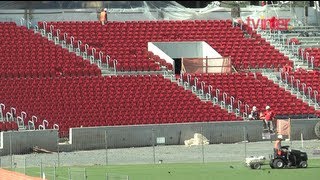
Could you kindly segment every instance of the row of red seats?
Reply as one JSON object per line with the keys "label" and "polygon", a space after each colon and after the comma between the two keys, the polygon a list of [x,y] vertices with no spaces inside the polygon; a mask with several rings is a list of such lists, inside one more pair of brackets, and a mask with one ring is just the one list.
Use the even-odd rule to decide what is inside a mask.
{"label": "row of red seats", "polygon": [[[106,54],[108,53],[112,54],[112,59],[117,59],[119,54],[127,54],[126,52],[109,49],[110,43],[114,47],[120,47],[124,44],[132,42],[136,39],[136,43],[131,44],[143,45],[152,40],[145,31],[140,31],[139,23],[127,22],[126,25],[116,31],[110,29],[115,29],[116,25],[113,27],[113,21],[101,28],[97,28],[95,34],[91,31],[81,30],[75,30],[71,27],[76,24],[80,24],[82,23],[72,22],[63,25],[64,30],[61,32],[66,32],[70,35],[73,35],[84,43],[89,43],[97,44],[102,51]],[[231,31],[224,34],[220,33],[220,38],[216,38],[208,39],[213,36],[208,35],[213,34],[218,31],[214,28],[208,29],[199,27],[197,33],[194,35],[187,30],[182,28],[172,32],[163,31],[155,36],[161,41],[179,41],[202,40],[209,42],[209,44],[213,46],[222,42],[226,42],[228,41],[234,44],[240,41],[247,41],[239,27],[233,28],[231,24],[227,23],[222,26]],[[244,48],[248,45],[254,44],[257,50],[260,46],[262,51],[267,48],[274,52],[274,56],[270,57],[263,57],[254,61],[249,54],[238,60],[236,54],[237,50],[230,47],[225,47],[219,48],[218,52],[227,58],[229,55],[238,68],[241,63],[245,63],[250,62],[251,66],[264,67],[260,64],[270,58],[275,62],[273,66],[282,66],[287,63],[292,63],[291,61],[278,51],[273,48],[263,39],[256,34],[255,39],[252,38],[251,42],[244,43],[242,47]],[[133,39],[123,38],[127,37],[128,33],[122,30],[126,26],[131,26],[132,28],[137,30],[136,34]],[[155,22],[148,24],[146,22],[146,26],[153,24],[157,24],[157,26],[165,28],[165,23]],[[56,29],[60,29],[58,22],[50,22],[47,24],[54,24]],[[210,25],[212,21],[200,21],[204,24]],[[129,52],[135,50],[135,46],[131,47],[129,45]],[[239,34],[239,38],[234,38],[233,34]],[[108,39],[108,43],[103,43],[104,39]],[[137,59],[145,59],[144,57],[138,56]],[[93,30],[95,25],[91,23],[90,28],[91,26]],[[125,60],[120,58],[120,63]],[[228,49],[231,51],[224,51],[224,49]],[[83,38],[86,37],[83,41],[79,37]],[[99,33],[104,35],[97,36]],[[200,36],[195,38],[195,35]],[[175,24],[175,21],[171,22]],[[194,22],[194,28],[196,25]],[[177,35],[178,32],[181,35]]]}
{"label": "row of red seats", "polygon": [[305,48],[303,53],[302,55],[302,50],[300,47],[299,51],[299,55],[305,59],[309,58],[308,59],[309,63],[311,63],[311,59],[313,56],[313,66],[315,67],[319,67],[320,65],[320,48]]}
{"label": "row of red seats", "polygon": [[[5,79],[0,82],[0,86],[4,88],[0,93],[0,98],[6,100],[6,104],[25,110],[29,114],[36,114],[39,119],[45,119],[49,121],[49,127],[56,123],[61,127],[68,128],[73,127],[78,124],[78,120],[87,121],[89,125],[93,126],[97,125],[136,124],[151,124],[157,122],[159,123],[178,122],[215,121],[220,120],[230,121],[241,120],[240,118],[223,110],[218,106],[213,106],[213,104],[203,102],[193,94],[167,79],[165,79],[161,76],[119,76],[105,77],[101,76],[91,77],[62,77],[29,79]],[[147,86],[154,89],[155,90],[148,90]],[[210,114],[206,114],[209,109]],[[172,115],[177,113],[177,117]],[[68,132],[60,132],[64,134]]]}
{"label": "row of red seats", "polygon": [[[298,71],[300,72],[293,71],[287,74],[287,75],[284,73],[283,72],[281,76],[283,80],[286,80],[286,77],[288,82],[290,85],[292,80],[291,77],[295,77],[293,79],[293,83],[294,87],[297,87],[298,86],[300,91],[302,92],[304,90],[305,95],[309,96],[309,89],[307,88],[311,88],[310,95],[311,93],[312,99],[316,98],[318,102],[320,101],[320,96],[317,95],[320,91],[320,72],[315,70],[311,70],[313,71]],[[298,80],[298,84],[297,82]],[[316,93],[316,97],[315,96]]]}
{"label": "row of red seats", "polygon": [[18,129],[18,124],[16,122],[8,121],[2,121],[4,122],[0,122],[0,132],[9,131],[18,131],[19,127]]}
{"label": "row of red seats", "polygon": [[[1,59],[1,69],[0,71],[1,77],[7,78],[20,77],[41,77],[72,74],[70,75],[101,75],[101,71],[97,65],[88,63],[90,61],[85,60],[74,53],[68,53],[70,52],[60,46],[56,46],[54,43],[43,37],[39,34],[35,34],[32,30],[27,29],[26,27],[20,26],[10,23],[10,30],[7,31],[13,33],[2,37],[1,38],[2,45],[1,43],[0,53],[2,53]],[[4,24],[0,24],[0,26],[5,26]]]}
{"label": "row of red seats", "polygon": [[[212,96],[216,96],[216,89],[219,89],[221,93],[218,94],[218,97],[221,101],[224,97],[227,102],[231,103],[230,97],[233,96],[235,99],[233,104],[234,108],[238,106],[238,100],[242,102],[243,107],[240,108],[243,113],[245,111],[244,104],[247,104],[251,107],[255,106],[262,111],[265,107],[267,105],[271,106],[279,115],[298,114],[314,114],[319,113],[313,107],[309,107],[307,103],[305,103],[301,100],[291,95],[291,94],[269,80],[260,73],[256,73],[256,78],[251,74],[249,75],[245,73],[235,73],[233,74],[225,74],[223,78],[218,78],[222,76],[213,74],[209,75],[205,75],[191,74],[191,83],[194,84],[194,78],[197,77],[198,81],[197,87],[201,89],[201,81],[205,82],[205,91],[208,92],[208,86],[211,85],[213,89],[212,90]],[[285,100],[279,102],[279,98],[277,97],[281,97]],[[223,94],[222,92],[228,93],[227,98]],[[187,81],[187,76],[185,75],[183,80]]]}

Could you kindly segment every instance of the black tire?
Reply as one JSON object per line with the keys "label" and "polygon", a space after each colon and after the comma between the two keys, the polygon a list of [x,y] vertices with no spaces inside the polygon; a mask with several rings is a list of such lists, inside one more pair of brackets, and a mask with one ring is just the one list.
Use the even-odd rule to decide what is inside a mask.
{"label": "black tire", "polygon": [[250,164],[251,169],[261,169],[261,164],[259,163],[254,163]]}
{"label": "black tire", "polygon": [[283,160],[281,159],[275,159],[273,162],[273,164],[274,168],[279,169],[283,168],[285,164]]}
{"label": "black tire", "polygon": [[[271,160],[269,163],[270,167],[273,169],[274,169],[273,162],[273,160]],[[274,158],[269,158],[272,159],[273,159]]]}
{"label": "black tire", "polygon": [[316,136],[320,139],[320,121],[318,122],[317,123],[314,128]]}
{"label": "black tire", "polygon": [[307,168],[308,166],[308,165],[307,161],[301,161],[299,165],[300,168]]}

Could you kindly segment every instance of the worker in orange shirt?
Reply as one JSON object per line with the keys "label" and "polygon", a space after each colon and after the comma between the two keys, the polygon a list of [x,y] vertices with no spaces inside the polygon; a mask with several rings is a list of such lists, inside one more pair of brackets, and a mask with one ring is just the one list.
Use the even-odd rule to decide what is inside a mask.
{"label": "worker in orange shirt", "polygon": [[262,114],[260,114],[260,118],[264,121],[264,126],[267,126],[268,130],[268,132],[273,133],[276,125],[275,124],[275,115],[274,111],[271,110],[270,106],[266,106],[266,111]]}
{"label": "worker in orange shirt", "polygon": [[105,25],[107,22],[107,10],[105,7],[102,12],[100,14],[100,21],[102,25]]}

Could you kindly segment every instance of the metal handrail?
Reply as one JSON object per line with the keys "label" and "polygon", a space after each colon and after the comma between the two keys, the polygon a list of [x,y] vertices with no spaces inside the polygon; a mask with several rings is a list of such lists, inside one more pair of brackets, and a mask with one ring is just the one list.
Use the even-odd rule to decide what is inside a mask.
{"label": "metal handrail", "polygon": [[89,45],[87,44],[85,44],[85,53],[89,53],[87,52],[89,48]]}
{"label": "metal handrail", "polygon": [[21,116],[24,120],[27,116],[27,113],[23,111],[21,112]]}
{"label": "metal handrail", "polygon": [[[10,119],[8,118],[11,118],[12,122],[13,120],[13,116],[10,112],[6,112],[6,119],[9,123]],[[9,117],[9,116],[10,116],[11,117]]]}
{"label": "metal handrail", "polygon": [[297,92],[299,92],[300,80],[298,79],[296,79],[296,84]]}
{"label": "metal handrail", "polygon": [[67,39],[68,33],[64,33],[63,36],[64,39],[63,39],[67,45]]}
{"label": "metal handrail", "polygon": [[45,36],[46,32],[47,22],[45,21],[43,21],[44,34]]}
{"label": "metal handrail", "polygon": [[53,129],[58,129],[59,131],[59,125],[58,124],[54,124],[53,127]]}
{"label": "metal handrail", "polygon": [[37,116],[33,115],[32,117],[32,121],[35,122],[37,122],[38,119]]}
{"label": "metal handrail", "polygon": [[306,84],[304,83],[302,83],[302,87],[303,99],[305,96],[305,92]]}
{"label": "metal handrail", "polygon": [[[30,119],[28,122],[28,129],[33,130],[35,130],[35,124],[33,120],[31,121]],[[33,127],[33,129],[29,128],[32,127]],[[30,124],[31,124],[31,125],[30,126]]]}
{"label": "metal handrail", "polygon": [[310,87],[307,88],[308,90],[309,99],[311,99],[311,96],[312,88]]}
{"label": "metal handrail", "polygon": [[117,63],[118,63],[116,59],[113,60],[114,68],[114,72],[117,73],[117,71],[116,67]]}
{"label": "metal handrail", "polygon": [[5,105],[2,103],[0,103],[0,117],[2,121],[4,121],[3,110],[5,110]]}
{"label": "metal handrail", "polygon": [[108,69],[109,67],[110,56],[108,55],[106,55],[106,59],[107,67]]}
{"label": "metal handrail", "polygon": [[[311,56],[310,60],[311,62],[310,61],[311,64],[311,68],[314,69],[314,56]],[[309,66],[308,65],[308,67],[309,67]]]}
{"label": "metal handrail", "polygon": [[103,52],[101,51],[99,51],[99,60],[101,60],[102,62]]}
{"label": "metal handrail", "polygon": [[318,94],[317,90],[314,90],[314,101],[316,105],[318,104],[317,99]]}
{"label": "metal handrail", "polygon": [[220,90],[218,89],[216,89],[216,97],[219,101]]}
{"label": "metal handrail", "polygon": [[225,103],[227,96],[228,98],[228,94],[225,92],[223,92],[223,100]]}
{"label": "metal handrail", "polygon": [[54,27],[51,23],[50,28],[50,33],[53,34]]}
{"label": "metal handrail", "polygon": [[81,51],[81,47],[80,47],[82,43],[82,41],[80,40],[78,40],[78,47]]}
{"label": "metal handrail", "polygon": [[208,92],[211,96],[212,89],[213,89],[212,85],[209,85],[208,88]]}
{"label": "metal handrail", "polygon": [[22,16],[20,19],[20,25],[23,26],[25,21],[25,20]]}
{"label": "metal handrail", "polygon": [[[10,111],[12,115],[13,118],[16,114],[16,109],[14,107],[10,107]],[[13,119],[12,118],[12,120],[13,120]]]}
{"label": "metal handrail", "polygon": [[190,88],[191,83],[190,85],[191,81],[191,74],[187,74],[187,80]]}
{"label": "metal handrail", "polygon": [[[22,124],[23,126],[24,124],[24,122],[22,117],[18,116],[16,120],[18,125]],[[20,122],[21,122],[22,123],[20,123]]]}
{"label": "metal handrail", "polygon": [[94,48],[90,49],[92,50],[92,53],[91,51],[93,58],[96,52],[96,49]]}
{"label": "metal handrail", "polygon": [[238,100],[238,104],[239,114],[241,111],[241,105],[243,104],[241,100]]}
{"label": "metal handrail", "polygon": [[202,80],[200,84],[201,86],[202,95],[204,95],[204,92],[205,82],[203,81]]}
{"label": "metal handrail", "polygon": [[232,95],[230,98],[230,104],[232,108],[233,111],[233,104],[235,100],[235,99]]}
{"label": "metal handrail", "polygon": [[245,104],[245,112],[248,116],[248,111],[250,107],[248,104]]}
{"label": "metal handrail", "polygon": [[39,125],[38,128],[40,130],[45,130],[45,126],[41,125]]}

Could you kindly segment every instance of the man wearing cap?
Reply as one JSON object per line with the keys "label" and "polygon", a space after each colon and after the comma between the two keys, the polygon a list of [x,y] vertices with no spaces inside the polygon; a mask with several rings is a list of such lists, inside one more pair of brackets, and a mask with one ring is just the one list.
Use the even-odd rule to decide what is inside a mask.
{"label": "man wearing cap", "polygon": [[256,106],[253,106],[252,110],[249,116],[249,119],[252,120],[259,120],[259,113]]}
{"label": "man wearing cap", "polygon": [[282,135],[278,135],[278,136],[275,142],[274,147],[275,153],[280,156],[281,156],[283,152],[282,153],[281,147],[281,145],[282,147],[281,142],[283,138]]}
{"label": "man wearing cap", "polygon": [[273,124],[274,118],[275,117],[274,113],[271,109],[270,106],[267,105],[266,107],[266,111],[264,112],[260,118],[264,121],[268,128],[269,133],[270,132],[274,132],[274,129],[275,125]]}
{"label": "man wearing cap", "polygon": [[289,150],[288,150],[284,148],[282,148],[282,144],[281,143],[283,139],[283,137],[280,133],[277,137],[277,138],[274,145],[274,151],[276,155],[281,156],[285,156],[285,157],[288,161],[288,166],[290,167],[292,164],[292,162],[296,162],[296,160],[295,156],[292,156]]}
{"label": "man wearing cap", "polygon": [[102,24],[102,26],[103,24],[104,26],[107,21],[107,10],[105,7],[102,12],[100,14],[100,21]]}

